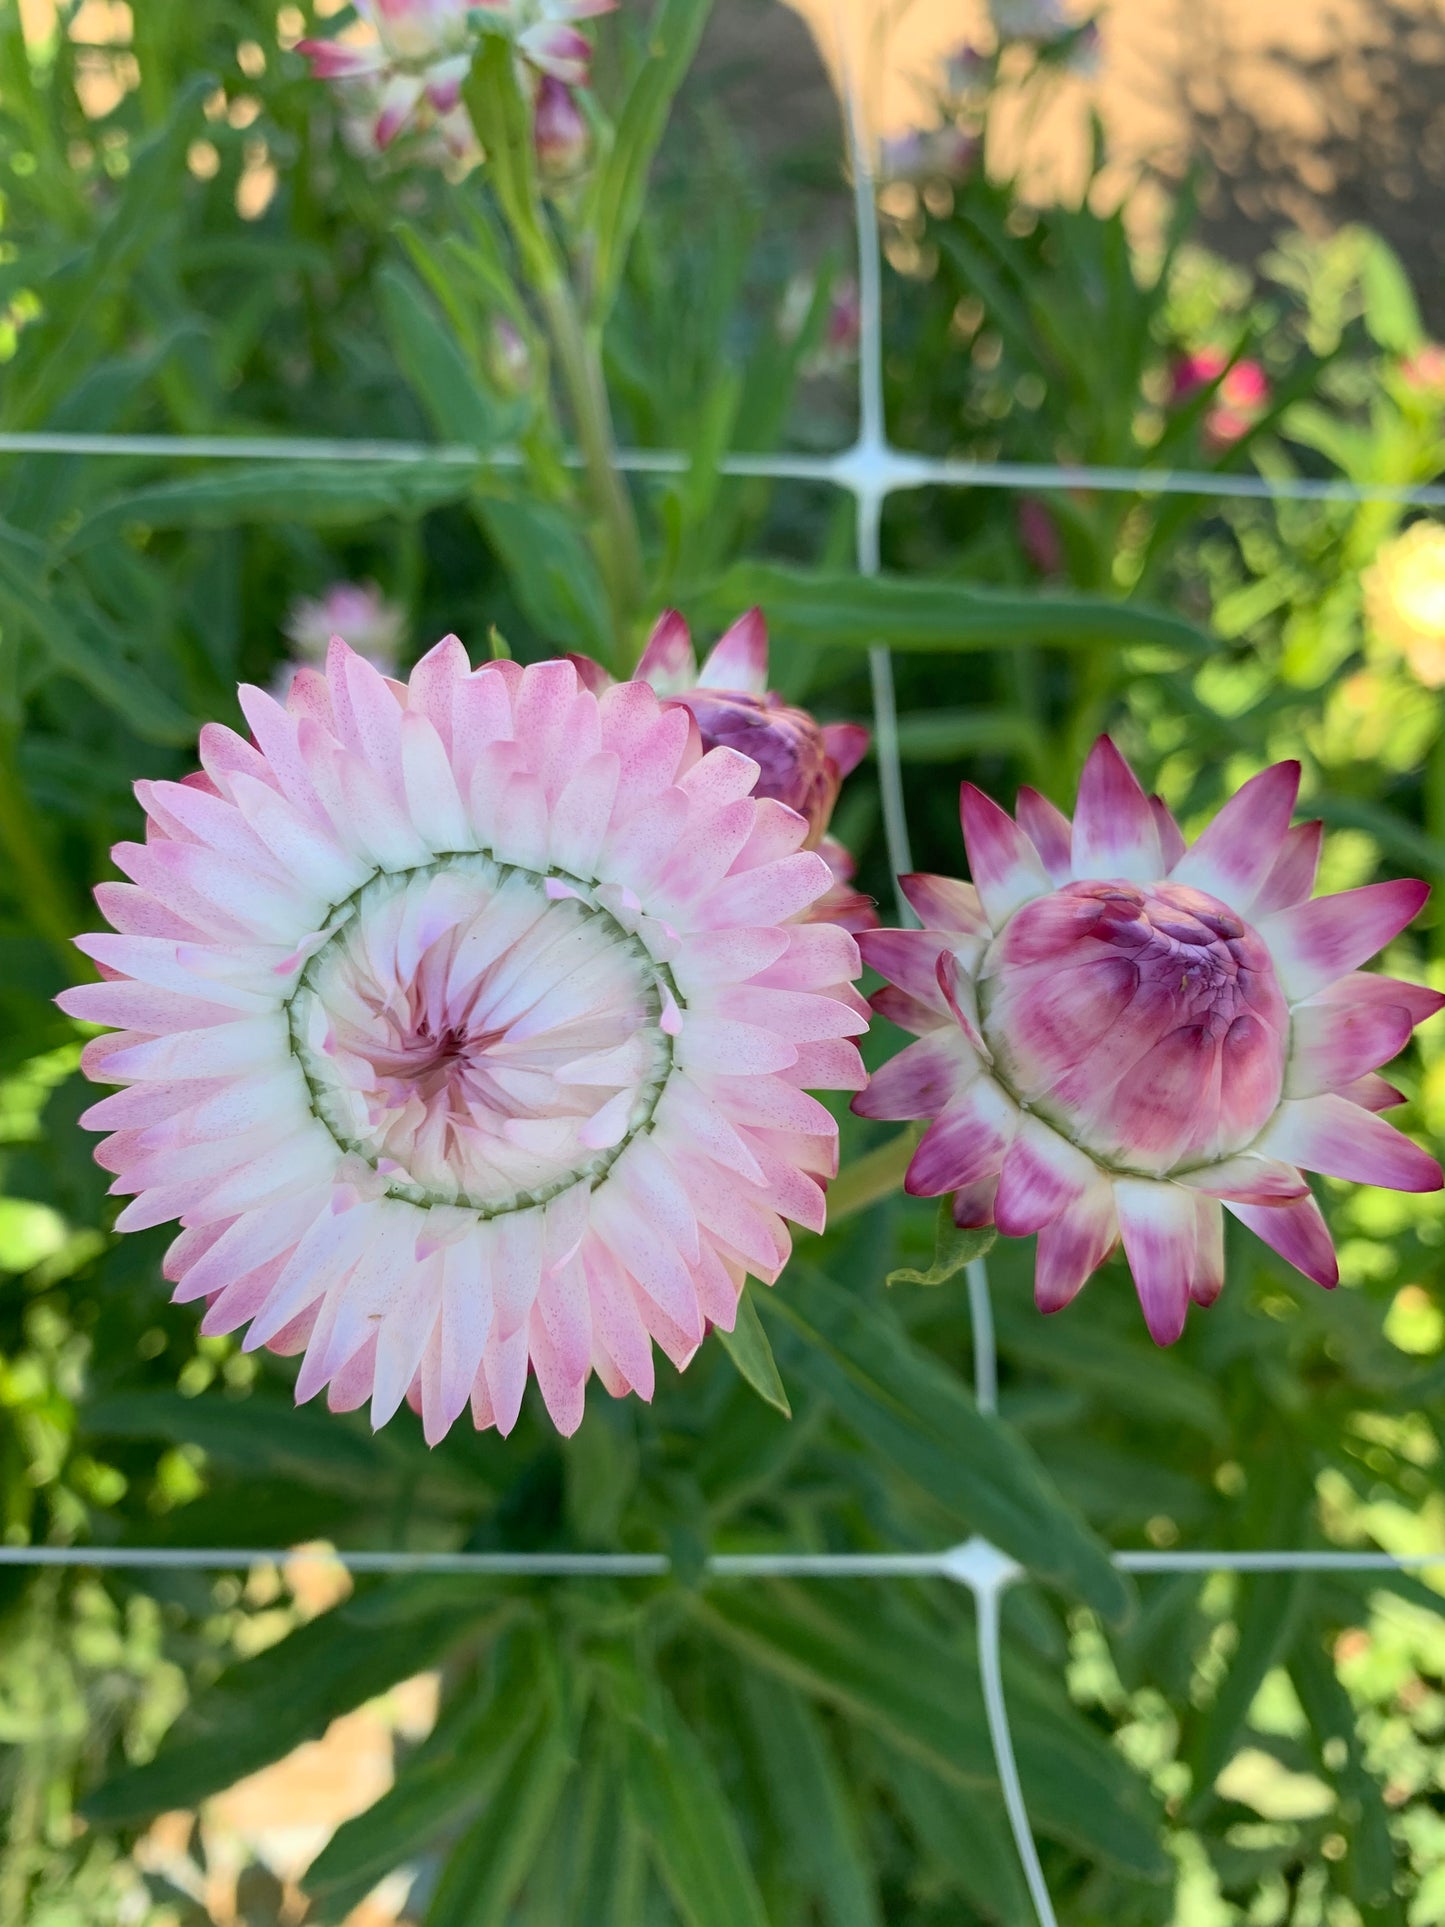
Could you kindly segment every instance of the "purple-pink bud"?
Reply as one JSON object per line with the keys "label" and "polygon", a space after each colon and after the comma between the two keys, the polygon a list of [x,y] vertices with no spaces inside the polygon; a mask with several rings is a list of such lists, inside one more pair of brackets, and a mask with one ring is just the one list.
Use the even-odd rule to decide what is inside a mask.
{"label": "purple-pink bud", "polygon": [[585,162],[589,147],[589,137],[586,123],[577,105],[571,88],[562,81],[544,73],[539,80],[534,119],[534,140],[539,167],[545,177],[556,180],[569,178],[577,173]]}

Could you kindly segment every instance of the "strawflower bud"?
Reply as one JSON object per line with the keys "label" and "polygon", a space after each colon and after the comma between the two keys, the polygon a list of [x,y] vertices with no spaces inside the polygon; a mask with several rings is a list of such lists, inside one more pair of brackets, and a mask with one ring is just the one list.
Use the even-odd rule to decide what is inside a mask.
{"label": "strawflower bud", "polygon": [[591,45],[575,24],[580,20],[600,16],[614,10],[619,0],[473,0],[473,10],[485,15],[507,32],[519,58],[536,70],[570,86],[586,85],[589,80]]}
{"label": "strawflower bud", "polygon": [[540,171],[548,180],[564,180],[575,176],[585,163],[590,145],[587,125],[578,107],[571,88],[548,73],[539,78],[533,126],[535,148]]}
{"label": "strawflower bud", "polygon": [[293,604],[282,627],[303,660],[319,664],[324,662],[331,639],[338,636],[385,674],[395,670],[398,651],[405,632],[405,610],[388,600],[375,583],[357,584],[340,582],[332,584],[319,598],[298,598]]}
{"label": "strawflower bud", "polygon": [[1223,1215],[1226,1208],[1306,1276],[1329,1288],[1339,1277],[1330,1235],[1302,1170],[1414,1192],[1441,1188],[1439,1164],[1376,1115],[1402,1099],[1376,1072],[1405,1046],[1413,1027],[1445,1005],[1437,992],[1358,970],[1414,917],[1428,893],[1423,883],[1391,880],[1311,901],[1322,826],[1290,826],[1300,768],[1279,763],[1247,782],[1190,848],[1161,800],[1147,797],[1107,736],[1086,762],[1073,824],[1034,790],[1020,791],[1017,823],[971,785],[962,788],[963,827],[974,884],[921,875],[902,880],[925,929],[863,934],[864,959],[889,980],[873,1007],[921,1038],[881,1068],[853,1108],[869,1118],[931,1119],[905,1180],[914,1195],[953,1194],[956,1222],[1038,1237],[1036,1300],[1045,1312],[1064,1307],[1122,1239],[1151,1334],[1161,1344],[1179,1337],[1190,1301],[1209,1305],[1223,1286]]}
{"label": "strawflower bud", "polygon": [[[372,140],[377,151],[383,150],[409,125],[423,124],[431,117],[450,117],[459,107],[462,83],[470,66],[472,39],[467,0],[353,0],[364,35],[356,40],[306,39],[297,48],[309,61],[313,78],[344,83],[365,83],[371,92]],[[352,108],[360,97],[353,89]]]}

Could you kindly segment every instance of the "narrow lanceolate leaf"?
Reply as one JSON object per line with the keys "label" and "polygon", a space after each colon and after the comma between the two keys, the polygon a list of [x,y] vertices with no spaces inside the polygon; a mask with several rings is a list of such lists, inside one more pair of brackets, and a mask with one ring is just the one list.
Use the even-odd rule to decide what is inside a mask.
{"label": "narrow lanceolate leaf", "polygon": [[127,528],[227,528],[239,523],[277,523],[319,527],[350,527],[399,517],[410,518],[467,496],[477,470],[465,461],[427,457],[412,461],[386,460],[229,462],[205,473],[136,489],[101,504],[78,525],[67,545],[70,552],[81,551]]}
{"label": "narrow lanceolate leaf", "polygon": [[978,1530],[1038,1575],[1088,1601],[1112,1621],[1126,1616],[1132,1595],[1103,1546],[1062,1498],[1027,1445],[1002,1421],[981,1413],[959,1380],[938,1361],[915,1345],[890,1313],[842,1290],[818,1273],[794,1265],[787,1292],[767,1301],[765,1314],[783,1344],[783,1367],[829,1398],[845,1421],[884,1461],[922,1487],[959,1519],[961,1531]]}
{"label": "narrow lanceolate leaf", "polygon": [[736,1324],[730,1333],[718,1328],[718,1336],[742,1377],[764,1401],[788,1417],[793,1415],[769,1342],[760,1322],[751,1292],[745,1290],[739,1301]]}
{"label": "narrow lanceolate leaf", "polygon": [[757,1753],[774,1821],[792,1875],[801,1887],[815,1895],[827,1927],[881,1927],[883,1919],[860,1833],[858,1815],[848,1786],[830,1747],[819,1717],[806,1699],[787,1684],[747,1670],[740,1679],[741,1702],[758,1739]]}
{"label": "narrow lanceolate leaf", "polygon": [[475,1641],[491,1636],[515,1609],[466,1603],[455,1589],[447,1596],[399,1579],[323,1614],[256,1657],[231,1668],[184,1713],[151,1762],[115,1774],[88,1797],[83,1811],[94,1824],[132,1824],[165,1810],[189,1806],[322,1734],[333,1719],[391,1686],[396,1681],[435,1663],[464,1633]]}
{"label": "narrow lanceolate leaf", "polygon": [[712,0],[660,0],[648,30],[646,54],[619,112],[611,148],[595,179],[590,198],[595,226],[594,286],[596,315],[600,320],[611,306],[642,209],[648,175],[666,124],[672,100],[690,65],[710,13]]}
{"label": "narrow lanceolate leaf", "polygon": [[830,575],[789,565],[747,562],[730,569],[707,600],[710,615],[755,603],[766,608],[771,629],[786,642],[865,648],[881,640],[896,650],[953,653],[1031,644],[1073,648],[1152,643],[1200,656],[1211,647],[1209,636],[1184,618],[1146,605],[1087,595],[1040,594],[986,589],[944,578]]}
{"label": "narrow lanceolate leaf", "polygon": [[425,1918],[427,1927],[501,1927],[535,1863],[574,1762],[562,1720],[556,1715],[544,1720],[525,1743],[493,1798],[458,1844],[447,1863]]}
{"label": "narrow lanceolate leaf", "polygon": [[460,1696],[449,1705],[432,1737],[403,1764],[390,1791],[364,1812],[340,1827],[307,1872],[305,1886],[318,1904],[322,1921],[342,1915],[327,1903],[338,1894],[348,1899],[359,1886],[364,1893],[399,1865],[413,1858],[462,1816],[487,1808],[542,1713],[536,1665],[516,1664],[490,1695]]}
{"label": "narrow lanceolate leaf", "polygon": [[[793,1584],[716,1585],[691,1603],[697,1620],[747,1659],[851,1717],[955,1784],[992,1788],[997,1778],[974,1653],[967,1647],[940,1639],[921,1618],[880,1601],[876,1592],[844,1602],[835,1584],[825,1596]],[[1165,1879],[1171,1866],[1161,1847],[1151,1797],[1119,1753],[1065,1702],[1058,1690],[1011,1660],[1005,1667],[1007,1697],[1019,1766],[1033,1822],[1040,1832],[1145,1879]]]}
{"label": "narrow lanceolate leaf", "polygon": [[1288,1651],[1313,1581],[1307,1573],[1253,1575],[1239,1581],[1241,1591],[1237,1611],[1238,1639],[1232,1659],[1212,1705],[1203,1716],[1188,1756],[1194,1781],[1195,1810],[1202,1809],[1210,1800],[1214,1781],[1231,1756],[1253,1701],[1267,1674]]}
{"label": "narrow lanceolate leaf", "polygon": [[0,523],[0,619],[34,634],[55,670],[78,681],[140,737],[155,743],[181,743],[194,739],[197,726],[180,707],[127,659],[120,637],[89,600],[76,592],[53,592],[44,585],[51,558],[39,541]]}
{"label": "narrow lanceolate leaf", "polygon": [[86,1433],[99,1438],[150,1438],[200,1446],[212,1461],[246,1474],[251,1480],[298,1480],[326,1490],[374,1496],[378,1480],[390,1471],[375,1441],[339,1422],[335,1415],[256,1396],[240,1401],[189,1398],[174,1392],[140,1391],[99,1399],[84,1408],[83,1423]]}
{"label": "narrow lanceolate leaf", "polygon": [[1321,1755],[1340,1748],[1344,1763],[1331,1772],[1341,1798],[1341,1819],[1349,1846],[1343,1873],[1349,1893],[1373,1922],[1377,1910],[1382,1921],[1396,1919],[1394,1885],[1396,1854],[1382,1788],[1364,1762],[1351,1699],[1338,1678],[1316,1632],[1306,1632],[1289,1658],[1289,1671]]}
{"label": "narrow lanceolate leaf", "polygon": [[627,1784],[636,1821],[645,1836],[657,1871],[686,1927],[770,1927],[762,1901],[742,1847],[725,1795],[705,1752],[665,1690],[660,1687],[657,1695],[663,1737],[656,1739],[639,1726],[628,1731]]}
{"label": "narrow lanceolate leaf", "polygon": [[961,1229],[954,1224],[950,1197],[940,1198],[936,1216],[934,1255],[927,1269],[900,1267],[888,1272],[886,1282],[889,1286],[900,1285],[936,1286],[946,1283],[976,1258],[983,1256],[994,1244],[997,1234],[994,1228]]}

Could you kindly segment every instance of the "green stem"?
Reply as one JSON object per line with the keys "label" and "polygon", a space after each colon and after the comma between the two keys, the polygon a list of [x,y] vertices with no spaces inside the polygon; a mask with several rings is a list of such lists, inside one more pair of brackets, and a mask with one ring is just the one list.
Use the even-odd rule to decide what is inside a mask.
{"label": "green stem", "polygon": [[634,664],[623,658],[632,621],[642,605],[643,571],[640,541],[632,502],[617,460],[614,432],[602,365],[600,331],[584,327],[572,286],[563,273],[542,282],[538,291],[566,391],[594,505],[602,527],[598,553],[614,614],[616,669],[626,674]]}
{"label": "green stem", "polygon": [[868,1208],[899,1189],[918,1142],[917,1130],[911,1127],[844,1167],[828,1189],[828,1223],[832,1226]]}

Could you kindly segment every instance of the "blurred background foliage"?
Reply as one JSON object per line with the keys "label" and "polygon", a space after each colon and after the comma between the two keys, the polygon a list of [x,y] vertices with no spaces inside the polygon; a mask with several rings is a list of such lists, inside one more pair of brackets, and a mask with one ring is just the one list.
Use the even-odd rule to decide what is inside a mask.
{"label": "blurred background foliage", "polygon": [[[1433,1584],[1401,1574],[1118,1579],[1106,1548],[1336,1546],[1444,1553],[1445,1221],[1440,1200],[1325,1186],[1344,1282],[1326,1297],[1240,1236],[1222,1302],[1156,1354],[1117,1263],[1057,1322],[1032,1310],[1027,1249],[994,1247],[1001,1416],[977,1412],[963,1281],[885,1288],[890,1269],[929,1266],[933,1209],[889,1196],[800,1248],[764,1315],[792,1417],[759,1399],[716,1344],[645,1406],[594,1396],[581,1432],[562,1443],[530,1400],[510,1441],[458,1432],[429,1453],[408,1413],[384,1431],[291,1404],[289,1364],[197,1333],[160,1284],[161,1232],[119,1239],[84,1133],[77,1028],[52,1008],[112,842],[139,829],[131,781],[186,770],[200,719],[236,720],[235,681],[277,674],[291,602],[339,580],[373,581],[406,613],[410,655],[455,628],[479,659],[494,624],[522,658],[578,647],[625,666],[667,600],[707,635],[755,596],[766,601],[779,687],[830,717],[867,714],[866,644],[895,644],[907,799],[918,867],[957,871],[960,774],[1007,798],[1026,779],[1068,804],[1086,744],[1105,725],[1194,830],[1240,780],[1281,754],[1303,759],[1306,807],[1329,821],[1324,888],[1392,872],[1445,875],[1444,563],[1430,526],[1394,504],[1290,503],[1130,491],[909,490],[889,500],[880,581],[852,579],[852,501],[826,486],[724,477],[723,453],[842,448],[856,422],[848,202],[838,144],[766,156],[686,72],[708,9],[684,0],[600,23],[590,163],[537,198],[542,245],[564,269],[623,444],[688,456],[618,496],[564,458],[585,427],[495,178],[410,140],[374,159],[292,49],[315,16],[271,0],[102,0],[0,8],[0,431],[390,437],[518,450],[516,464],[0,457],[0,1504],[6,1543],[665,1551],[669,1581],[348,1580],[320,1554],[231,1574],[0,1572],[0,1920],[52,1927],[322,1921],[689,1927],[952,1927],[1031,1920],[986,1740],[968,1594],[937,1582],[703,1582],[708,1549],[924,1549],[984,1531],[1029,1571],[1005,1603],[1006,1678],[1022,1776],[1059,1915],[1074,1927],[1350,1927],[1445,1921],[1445,1633]],[[1042,206],[976,159],[999,91],[1049,87],[1069,37],[1001,70],[983,58],[942,90],[924,148],[894,156],[884,190],[887,416],[897,445],[931,454],[1417,485],[1445,467],[1445,353],[1425,338],[1406,270],[1370,232],[1283,236],[1251,272],[1202,251],[1187,195],[1151,239],[1098,197]],[[864,766],[835,821],[889,915],[875,773]],[[1445,1049],[1429,1030],[1400,1074],[1417,1134],[1445,1125]],[[1387,964],[1445,986],[1439,913],[1428,914]],[[845,1164],[888,1136],[845,1117]],[[497,72],[473,83],[478,116],[506,104]]]}

